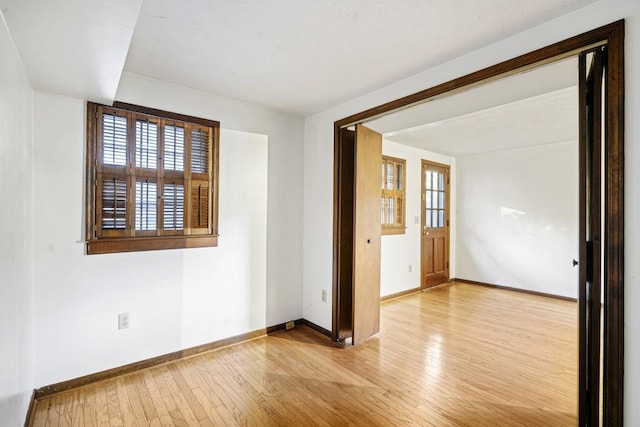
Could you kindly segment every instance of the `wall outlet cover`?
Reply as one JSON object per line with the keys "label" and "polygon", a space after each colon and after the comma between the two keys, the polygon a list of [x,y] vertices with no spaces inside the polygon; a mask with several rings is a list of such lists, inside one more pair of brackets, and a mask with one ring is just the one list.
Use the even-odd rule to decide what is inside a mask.
{"label": "wall outlet cover", "polygon": [[118,315],[118,329],[125,329],[129,328],[129,313],[122,313]]}

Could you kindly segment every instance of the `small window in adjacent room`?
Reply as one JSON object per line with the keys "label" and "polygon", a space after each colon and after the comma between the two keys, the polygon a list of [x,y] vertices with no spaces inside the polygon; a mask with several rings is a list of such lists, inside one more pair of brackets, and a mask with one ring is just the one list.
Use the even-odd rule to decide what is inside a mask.
{"label": "small window in adjacent room", "polygon": [[382,156],[381,181],[381,214],[382,234],[405,234],[405,194],[406,164],[405,160],[387,156]]}
{"label": "small window in adjacent room", "polygon": [[218,164],[219,126],[218,122],[117,102],[111,107],[89,102],[87,106],[87,158],[86,237],[88,254],[199,247],[217,246],[218,228]]}

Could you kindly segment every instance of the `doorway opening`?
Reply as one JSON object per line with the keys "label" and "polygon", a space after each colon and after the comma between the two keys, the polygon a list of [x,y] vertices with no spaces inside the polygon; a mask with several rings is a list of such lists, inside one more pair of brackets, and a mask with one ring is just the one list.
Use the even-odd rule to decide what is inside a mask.
{"label": "doorway opening", "polygon": [[450,169],[449,165],[440,164],[422,159],[421,166],[421,244],[421,255],[420,288],[424,290],[448,282],[450,278],[450,263],[449,259],[450,237],[450,218],[449,214],[450,198]]}
{"label": "doorway opening", "polygon": [[[595,321],[600,316],[593,310],[579,318],[581,328],[587,328],[588,344],[580,343],[579,349],[581,362],[579,366],[580,384],[579,414],[580,425],[596,425],[596,416],[606,425],[616,425],[622,422],[623,382],[623,315],[624,311],[623,202],[624,178],[623,170],[624,98],[623,58],[624,22],[620,21],[437,86],[345,118],[335,123],[335,152],[334,249],[333,338],[339,340],[340,322],[351,314],[352,321],[358,321],[352,303],[358,296],[351,287],[351,305],[341,292],[347,279],[340,273],[345,271],[343,252],[350,249],[341,245],[350,233],[342,224],[342,209],[345,205],[339,203],[345,182],[337,179],[342,165],[340,154],[341,146],[341,129],[350,125],[366,122],[402,108],[406,108],[492,80],[510,75],[565,58],[577,55],[583,56],[599,47],[606,47],[606,54],[602,60],[607,72],[602,75],[603,97],[602,121],[587,132],[588,122],[581,118],[581,147],[594,136],[599,125],[602,133],[602,160],[603,168],[598,168],[598,173],[602,173],[602,206],[589,205],[603,217],[602,262],[594,262],[593,240],[579,239],[581,273],[581,293],[580,304],[591,304],[595,301],[593,283],[589,281],[588,273],[602,278],[604,297],[602,316],[602,360],[595,352]],[[602,364],[602,414],[592,416],[599,388],[594,379],[600,377],[599,368]],[[585,158],[581,153],[581,192],[586,190],[588,181],[583,179],[590,171],[583,168]],[[589,194],[580,200],[593,200]],[[359,268],[355,263],[352,268]],[[581,340],[586,336],[581,333]]]}

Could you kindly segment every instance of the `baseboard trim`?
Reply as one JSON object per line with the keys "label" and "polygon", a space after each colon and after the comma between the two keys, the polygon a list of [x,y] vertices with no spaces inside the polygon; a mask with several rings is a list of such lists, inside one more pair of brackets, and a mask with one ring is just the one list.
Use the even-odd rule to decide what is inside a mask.
{"label": "baseboard trim", "polygon": [[332,335],[331,331],[328,330],[306,319],[300,319],[296,321],[296,324],[301,324],[306,326],[326,336],[331,339],[332,339]]}
{"label": "baseboard trim", "polygon": [[[210,351],[237,344],[266,336],[285,329],[287,322],[252,331],[227,338],[151,358],[69,380],[41,387],[34,390],[27,415],[25,426],[28,426],[31,418],[36,400],[51,395],[96,382],[135,372],[144,369],[163,364],[186,358]],[[330,338],[330,331],[305,319],[299,319],[294,321],[296,325],[304,325]]]}
{"label": "baseboard trim", "polygon": [[420,291],[420,287],[415,287],[417,288],[413,288],[403,291],[387,295],[380,298],[380,302],[385,302],[394,299],[402,297],[410,294],[419,292]]}
{"label": "baseboard trim", "polygon": [[[270,326],[266,328],[266,335],[270,335],[279,331],[287,329],[286,328],[286,324],[289,322],[284,322],[286,323],[281,323],[276,325]],[[295,321],[296,323],[297,325],[297,321]]]}
{"label": "baseboard trim", "polygon": [[57,393],[92,383],[112,378],[134,372],[154,366],[193,356],[198,354],[258,338],[265,336],[267,333],[267,328],[260,329],[201,345],[192,347],[136,362],[69,380],[38,388],[35,391],[35,400]]}
{"label": "baseboard trim", "polygon": [[32,392],[25,419],[25,422],[24,427],[31,427],[33,424],[33,418],[35,413],[34,408],[35,410],[36,396],[36,391],[35,388]]}
{"label": "baseboard trim", "polygon": [[569,297],[547,293],[506,286],[471,280],[458,278],[451,279],[452,282],[457,282],[487,287],[504,290],[522,293],[539,296],[573,302],[577,302],[576,298]]}
{"label": "baseboard trim", "polygon": [[455,279],[450,279],[446,282],[442,283],[438,285],[428,287],[424,288],[420,288],[421,292],[428,292],[437,290],[451,285]]}

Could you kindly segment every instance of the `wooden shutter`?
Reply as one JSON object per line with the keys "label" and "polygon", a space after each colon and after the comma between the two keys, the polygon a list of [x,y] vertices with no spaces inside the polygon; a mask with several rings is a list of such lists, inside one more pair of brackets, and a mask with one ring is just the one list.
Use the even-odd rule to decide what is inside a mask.
{"label": "wooden shutter", "polygon": [[97,131],[98,137],[95,148],[98,160],[96,170],[96,222],[94,226],[95,235],[102,238],[115,237],[125,237],[129,234],[128,230],[131,219],[128,211],[129,189],[127,173],[129,123],[128,114],[106,107],[99,107],[97,113]]}
{"label": "wooden shutter", "polygon": [[208,174],[210,169],[210,154],[209,150],[210,144],[210,134],[207,128],[196,128],[191,130],[191,174]]}
{"label": "wooden shutter", "polygon": [[87,253],[101,253],[171,248],[217,246],[217,182],[219,122],[115,102],[113,107],[88,103],[87,139],[88,143],[87,180]]}
{"label": "wooden shutter", "polygon": [[136,168],[147,169],[152,169],[154,170],[158,168],[158,123],[147,118],[136,118],[135,137],[135,164]]}
{"label": "wooden shutter", "polygon": [[120,237],[126,235],[127,223],[127,180],[114,177],[102,177],[98,182],[97,190],[98,198],[98,225],[96,233],[99,237]]}
{"label": "wooden shutter", "polygon": [[164,160],[164,169],[167,171],[184,171],[185,138],[185,128],[175,123],[168,122],[164,127],[164,152],[163,156]]}
{"label": "wooden shutter", "polygon": [[126,166],[127,162],[128,128],[128,122],[127,117],[114,111],[107,110],[102,114],[101,133],[101,137],[99,151],[101,155],[100,158],[100,164],[107,166]]}
{"label": "wooden shutter", "polygon": [[212,226],[212,197],[211,186],[212,154],[210,149],[213,135],[211,133],[209,128],[192,125],[189,132],[190,150],[190,196],[189,225],[191,234],[206,234],[211,232]]}
{"label": "wooden shutter", "polygon": [[190,224],[192,234],[200,234],[209,232],[210,218],[210,189],[208,181],[191,181],[191,213]]}

